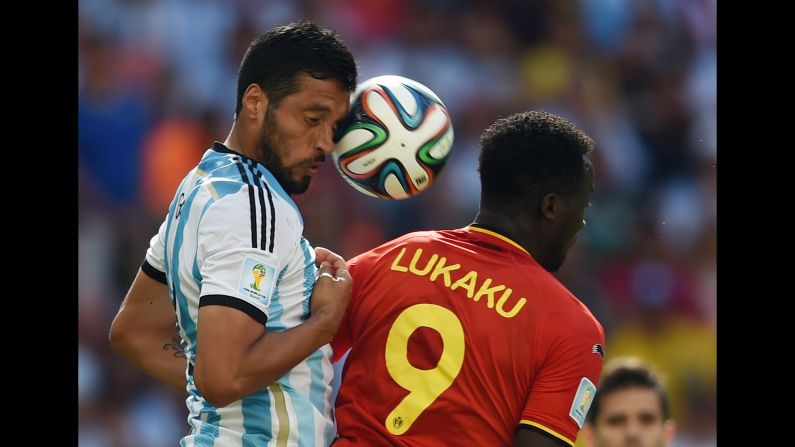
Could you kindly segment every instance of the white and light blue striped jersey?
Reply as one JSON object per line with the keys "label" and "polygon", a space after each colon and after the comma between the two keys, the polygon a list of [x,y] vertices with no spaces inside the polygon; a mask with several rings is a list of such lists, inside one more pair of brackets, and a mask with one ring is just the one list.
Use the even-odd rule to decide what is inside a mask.
{"label": "white and light blue striped jersey", "polygon": [[181,446],[239,447],[244,446],[329,446],[335,433],[330,399],[333,371],[330,361],[331,349],[328,344],[323,346],[269,387],[220,409],[205,401],[194,384],[192,373],[196,350],[198,307],[209,304],[231,306],[244,312],[265,325],[266,331],[283,331],[300,324],[308,318],[316,271],[314,250],[303,237],[303,221],[297,206],[265,166],[231,150],[217,142],[204,155],[198,165],[183,180],[171,204],[165,221],[152,239],[142,267],[146,273],[168,285],[188,360],[186,369],[190,434],[181,440]]}

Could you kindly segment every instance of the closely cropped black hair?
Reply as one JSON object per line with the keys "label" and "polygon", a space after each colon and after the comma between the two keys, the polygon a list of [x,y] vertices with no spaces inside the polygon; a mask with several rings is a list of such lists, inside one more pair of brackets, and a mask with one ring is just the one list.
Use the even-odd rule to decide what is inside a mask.
{"label": "closely cropped black hair", "polygon": [[480,142],[479,169],[482,189],[481,196],[483,205],[511,213],[530,200],[539,200],[548,193],[571,194],[583,183],[585,176],[584,155],[593,150],[594,144],[591,138],[568,121],[558,116],[540,111],[527,111],[498,119],[483,132]]}
{"label": "closely cropped black hair", "polygon": [[613,360],[606,367],[590,409],[587,416],[589,422],[593,424],[597,419],[600,409],[600,400],[615,391],[633,388],[644,388],[652,390],[658,395],[663,420],[668,420],[670,416],[669,401],[666,390],[652,369],[638,359],[631,358]]}
{"label": "closely cropped black hair", "polygon": [[248,86],[255,83],[261,87],[268,95],[269,107],[277,107],[283,98],[298,90],[296,75],[300,72],[305,72],[317,79],[333,79],[339,81],[345,90],[352,94],[356,87],[357,69],[353,56],[335,32],[321,28],[313,22],[297,22],[274,28],[255,39],[249,46],[242,60],[238,74],[236,116],[241,112],[243,96]]}

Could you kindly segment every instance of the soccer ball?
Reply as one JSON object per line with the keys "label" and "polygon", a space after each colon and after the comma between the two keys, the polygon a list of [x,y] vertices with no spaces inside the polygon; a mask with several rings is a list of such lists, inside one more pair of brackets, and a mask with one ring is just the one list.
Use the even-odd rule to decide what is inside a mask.
{"label": "soccer ball", "polygon": [[335,134],[334,162],[342,177],[357,190],[367,195],[383,199],[405,199],[416,195],[427,189],[439,174],[450,152],[453,141],[453,129],[449,113],[438,96],[422,84],[401,76],[387,75],[372,78],[360,83],[352,96],[349,114]]}

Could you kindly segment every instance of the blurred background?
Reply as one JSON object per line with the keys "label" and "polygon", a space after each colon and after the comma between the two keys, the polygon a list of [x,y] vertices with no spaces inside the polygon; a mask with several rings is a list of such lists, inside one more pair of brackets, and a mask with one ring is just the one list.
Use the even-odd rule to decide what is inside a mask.
{"label": "blurred background", "polygon": [[108,328],[182,177],[197,162],[213,140],[224,141],[233,120],[237,67],[249,42],[271,27],[299,19],[311,19],[338,32],[358,59],[361,81],[376,75],[397,74],[413,78],[434,90],[444,100],[453,118],[455,141],[449,160],[436,184],[417,198],[392,203],[363,196],[344,183],[329,161],[304,195],[296,197],[306,222],[305,235],[313,245],[326,246],[348,258],[408,231],[464,227],[475,217],[479,196],[476,162],[479,133],[498,117],[526,109],[541,109],[567,117],[595,140],[596,191],[586,215],[587,222],[558,277],[595,313],[607,332],[606,358],[636,354],[655,366],[665,376],[679,430],[674,447],[716,446],[716,0],[300,0],[79,0],[78,48],[79,313],[78,356],[79,446],[175,446],[187,430],[184,397],[148,378],[109,350]]}

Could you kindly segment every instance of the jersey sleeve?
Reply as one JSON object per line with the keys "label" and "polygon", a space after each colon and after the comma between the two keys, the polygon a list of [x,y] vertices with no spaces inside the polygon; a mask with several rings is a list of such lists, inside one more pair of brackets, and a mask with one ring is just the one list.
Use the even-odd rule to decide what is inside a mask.
{"label": "jersey sleeve", "polygon": [[348,270],[353,280],[353,285],[350,299],[344,315],[337,332],[331,343],[333,353],[331,361],[336,363],[352,346],[352,338],[350,322],[355,302],[362,289],[362,283],[366,277],[361,273],[363,269],[361,263],[362,256],[361,255],[348,261],[347,264]]}
{"label": "jersey sleeve", "polygon": [[552,332],[539,337],[541,352],[547,353],[539,361],[539,368],[520,419],[520,428],[534,430],[557,439],[563,445],[574,445],[579,430],[585,421],[586,415],[594,396],[602,368],[602,355],[604,343],[604,333],[600,325],[593,319],[584,319],[585,325],[560,324],[550,320],[545,323],[544,329]]}
{"label": "jersey sleeve", "polygon": [[145,258],[141,266],[142,271],[152,278],[164,284],[167,284],[165,269],[165,234],[167,225],[168,215],[161,225],[157,234],[152,237],[150,241],[150,245],[146,253]]}
{"label": "jersey sleeve", "polygon": [[273,232],[276,237],[273,252],[267,247],[259,247],[261,231],[271,232],[265,225],[279,224],[279,219],[263,221],[258,207],[252,207],[247,195],[239,193],[227,196],[212,204],[202,217],[198,230],[197,264],[194,268],[194,274],[201,277],[201,286],[199,307],[210,305],[221,305],[236,308],[264,325],[269,315],[268,309],[275,290],[280,272],[287,262],[281,254],[285,252],[285,245],[297,243],[289,237],[294,231],[284,225]]}

